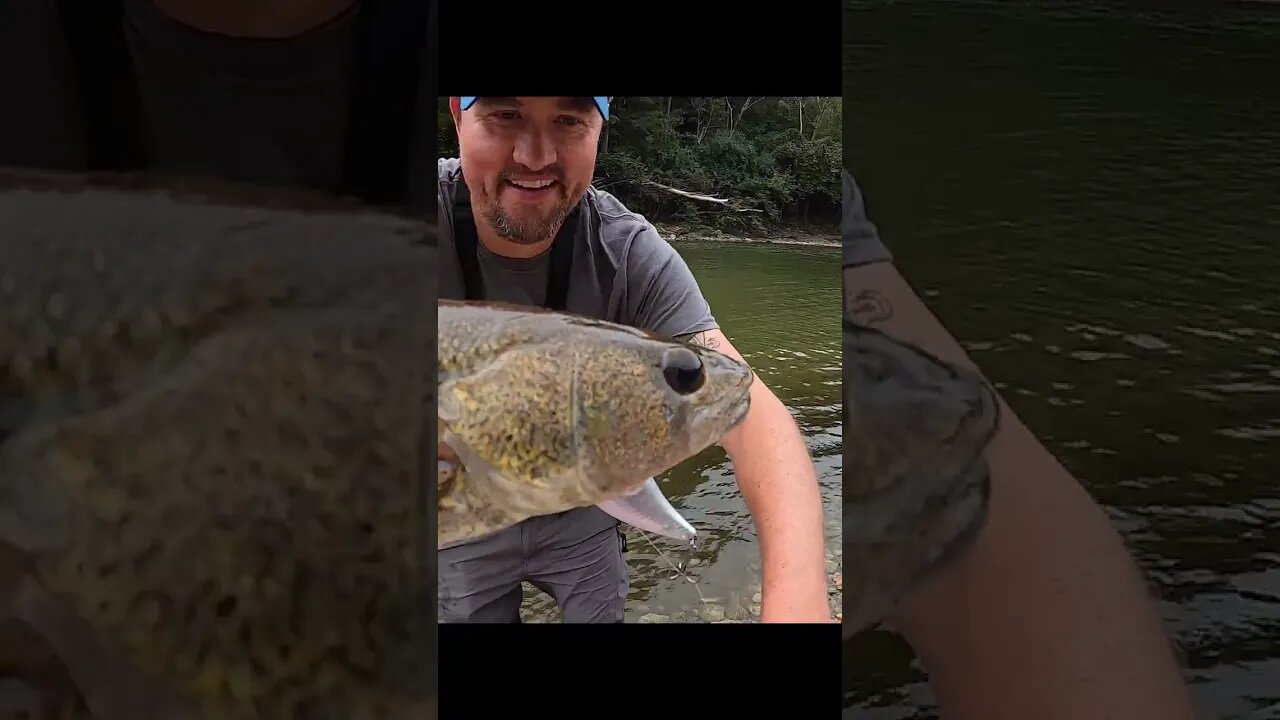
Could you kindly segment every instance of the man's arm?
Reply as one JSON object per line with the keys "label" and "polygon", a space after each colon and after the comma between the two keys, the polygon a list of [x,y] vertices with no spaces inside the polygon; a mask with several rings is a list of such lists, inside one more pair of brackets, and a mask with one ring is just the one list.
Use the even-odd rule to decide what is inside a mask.
{"label": "man's arm", "polygon": [[[1104,512],[1001,400],[1002,427],[987,451],[993,492],[988,523],[972,547],[905,598],[891,622],[912,644],[929,673],[944,717],[999,719],[1125,718],[1135,720],[1189,720],[1192,716],[1189,698],[1170,644],[1142,576]],[[854,320],[913,343],[953,363],[977,367],[888,261],[844,269],[845,311]]]}
{"label": "man's arm", "polygon": [[[786,407],[757,376],[752,385],[750,410],[744,420],[720,440],[732,461],[737,481],[756,526],[762,555],[762,622],[831,622],[827,591],[822,506],[813,462],[798,426]],[[688,340],[746,362],[718,328],[683,337]]]}

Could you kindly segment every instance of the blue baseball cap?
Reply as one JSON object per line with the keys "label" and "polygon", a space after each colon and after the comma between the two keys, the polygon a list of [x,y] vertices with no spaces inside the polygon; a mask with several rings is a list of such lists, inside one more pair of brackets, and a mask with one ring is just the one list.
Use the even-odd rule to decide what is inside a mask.
{"label": "blue baseball cap", "polygon": [[[603,118],[608,121],[609,115],[609,97],[592,97],[596,105]],[[476,97],[459,97],[460,105],[460,109],[464,111],[470,108],[478,98]]]}

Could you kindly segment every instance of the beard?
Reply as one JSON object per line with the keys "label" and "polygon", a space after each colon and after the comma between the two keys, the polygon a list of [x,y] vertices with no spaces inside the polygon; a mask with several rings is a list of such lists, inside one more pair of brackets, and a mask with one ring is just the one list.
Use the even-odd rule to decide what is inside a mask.
{"label": "beard", "polygon": [[487,219],[500,237],[513,243],[525,245],[539,243],[554,237],[574,207],[566,198],[560,198],[550,210],[543,212],[526,212],[522,218],[506,212],[500,201],[496,199],[490,203],[486,213]]}

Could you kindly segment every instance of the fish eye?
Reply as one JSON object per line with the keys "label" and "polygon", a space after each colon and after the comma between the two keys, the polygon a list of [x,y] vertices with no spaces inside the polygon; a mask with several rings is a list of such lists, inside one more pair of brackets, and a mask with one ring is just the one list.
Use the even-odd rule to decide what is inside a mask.
{"label": "fish eye", "polygon": [[663,357],[662,366],[664,378],[669,386],[677,393],[683,395],[688,395],[697,391],[705,384],[706,372],[701,360],[696,354],[689,350],[681,348],[676,348],[667,351]]}

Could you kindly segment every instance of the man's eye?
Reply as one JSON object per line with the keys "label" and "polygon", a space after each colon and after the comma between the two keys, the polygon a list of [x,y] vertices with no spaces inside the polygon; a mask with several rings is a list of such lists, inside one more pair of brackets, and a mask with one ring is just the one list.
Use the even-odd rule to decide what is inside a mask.
{"label": "man's eye", "polygon": [[519,114],[515,111],[500,111],[493,114],[498,118],[504,120],[515,120],[519,119]]}
{"label": "man's eye", "polygon": [[584,124],[582,120],[578,118],[569,116],[565,116],[560,119],[562,123],[570,126]]}

